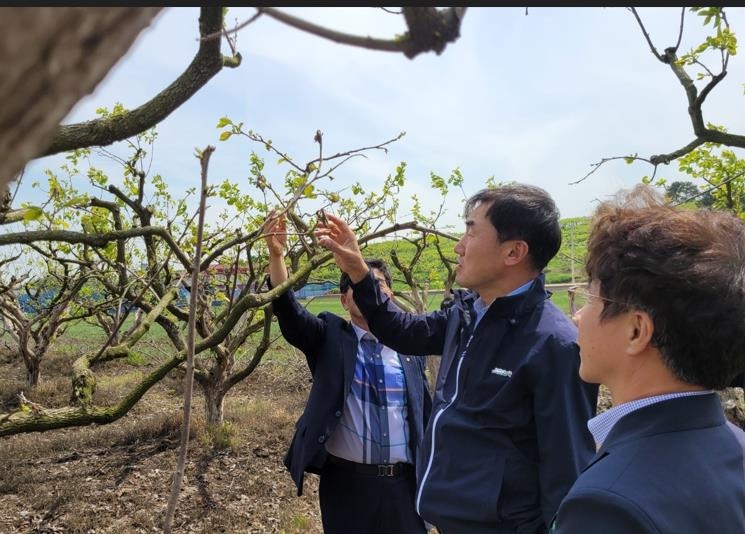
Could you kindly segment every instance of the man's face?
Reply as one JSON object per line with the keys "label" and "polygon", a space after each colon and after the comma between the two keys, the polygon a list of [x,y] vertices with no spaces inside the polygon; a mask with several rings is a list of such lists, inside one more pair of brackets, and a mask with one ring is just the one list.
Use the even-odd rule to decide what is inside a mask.
{"label": "man's face", "polygon": [[500,242],[495,228],[485,214],[489,206],[481,203],[466,216],[466,232],[457,244],[454,249],[458,257],[458,263],[456,269],[456,282],[462,287],[468,288],[481,293],[495,284],[503,276],[504,264],[503,259],[506,249],[505,244]]}
{"label": "man's face", "polygon": [[578,341],[581,361],[579,375],[584,381],[592,383],[612,383],[625,348],[628,339],[626,335],[626,314],[622,313],[616,316],[601,320],[600,316],[604,308],[605,302],[599,295],[599,285],[598,281],[592,281],[587,292],[588,296],[585,304],[576,312],[572,318],[578,328]]}
{"label": "man's face", "polygon": [[[350,317],[358,326],[362,326],[367,329],[365,319],[354,301],[352,288],[350,286],[346,293],[342,293],[340,296],[341,303],[345,310],[349,313]],[[378,269],[373,269],[373,274],[379,285],[382,292],[390,297],[393,295],[392,291],[387,284],[384,274]],[[365,326],[359,323],[363,322]]]}

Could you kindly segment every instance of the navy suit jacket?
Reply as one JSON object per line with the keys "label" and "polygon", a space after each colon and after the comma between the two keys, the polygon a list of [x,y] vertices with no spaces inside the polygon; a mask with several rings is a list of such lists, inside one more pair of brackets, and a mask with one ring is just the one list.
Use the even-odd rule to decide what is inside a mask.
{"label": "navy suit jacket", "polygon": [[[310,393],[303,413],[296,424],[296,430],[284,462],[297,486],[299,496],[302,492],[305,472],[320,473],[327,457],[324,444],[339,423],[347,396],[350,390],[356,361],[358,338],[350,322],[331,313],[323,312],[317,316],[307,311],[297,300],[292,291],[288,291],[272,302],[272,308],[285,339],[304,353],[313,378]],[[431,410],[431,401],[424,372],[424,360],[418,357],[399,355],[406,380],[410,447],[415,463],[424,429]]]}
{"label": "navy suit jacket", "polygon": [[643,534],[647,533],[706,534],[743,534],[745,530],[745,433],[726,420],[718,395],[712,393],[668,400],[641,408],[621,418],[614,426],[594,459],[581,474],[559,507],[551,532],[563,534]]}

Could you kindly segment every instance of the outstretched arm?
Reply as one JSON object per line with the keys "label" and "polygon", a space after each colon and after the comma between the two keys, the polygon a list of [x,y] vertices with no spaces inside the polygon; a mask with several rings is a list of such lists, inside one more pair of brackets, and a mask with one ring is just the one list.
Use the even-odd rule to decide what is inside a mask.
{"label": "outstretched arm", "polygon": [[366,319],[373,334],[387,346],[405,354],[418,355],[441,354],[443,346],[448,314],[441,312],[417,315],[403,312],[378,285],[362,255],[355,235],[345,221],[331,214],[326,214],[326,221],[320,221],[315,231],[319,244],[333,253],[336,262],[340,269],[348,274],[353,284],[353,299]]}
{"label": "outstretched arm", "polygon": [[[300,349],[306,356],[311,372],[315,371],[317,349],[323,342],[325,335],[325,325],[323,321],[306,310],[296,299],[292,291],[288,290],[273,301],[272,308],[284,337],[292,345]],[[273,288],[286,281],[289,276],[284,257],[284,252],[287,240],[286,219],[284,215],[271,211],[263,228],[269,255],[269,268],[270,283]]]}

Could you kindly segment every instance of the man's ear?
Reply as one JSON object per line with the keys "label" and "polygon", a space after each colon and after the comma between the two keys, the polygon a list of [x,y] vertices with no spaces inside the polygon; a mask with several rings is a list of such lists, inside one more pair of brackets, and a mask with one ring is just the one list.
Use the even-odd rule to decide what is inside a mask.
{"label": "man's ear", "polygon": [[626,351],[628,354],[635,355],[639,354],[646,350],[651,344],[654,333],[654,324],[652,319],[648,313],[640,310],[628,312],[628,343]]}
{"label": "man's ear", "polygon": [[521,262],[527,258],[529,251],[529,246],[525,241],[519,240],[512,240],[508,242],[510,246],[505,260],[505,264],[510,265],[515,265]]}
{"label": "man's ear", "polygon": [[340,301],[343,308],[347,311],[349,310],[348,298],[349,298],[346,292],[342,293],[340,293]]}

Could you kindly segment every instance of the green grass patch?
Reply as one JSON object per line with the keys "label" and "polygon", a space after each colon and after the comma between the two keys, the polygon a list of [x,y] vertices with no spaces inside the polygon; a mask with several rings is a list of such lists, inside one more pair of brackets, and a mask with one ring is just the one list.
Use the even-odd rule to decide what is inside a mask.
{"label": "green grass patch", "polygon": [[147,359],[142,353],[132,350],[131,350],[128,355],[126,359],[127,363],[134,366],[139,366],[147,364]]}
{"label": "green grass patch", "polygon": [[[108,339],[108,336],[101,327],[81,320],[71,324],[65,331],[64,336],[68,339],[73,339],[81,341],[93,341],[103,343]],[[167,338],[166,334],[161,326],[156,323],[151,325],[150,329],[143,337],[143,339],[151,339],[158,340]],[[130,316],[125,321],[119,330],[120,336],[129,330],[134,319]]]}
{"label": "green grass patch", "polygon": [[553,291],[550,300],[560,309],[566,314],[569,315],[570,312],[569,307],[569,301],[568,294],[566,289],[558,289]]}

